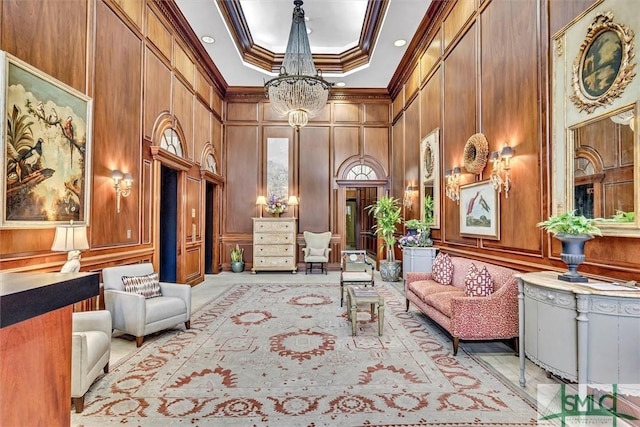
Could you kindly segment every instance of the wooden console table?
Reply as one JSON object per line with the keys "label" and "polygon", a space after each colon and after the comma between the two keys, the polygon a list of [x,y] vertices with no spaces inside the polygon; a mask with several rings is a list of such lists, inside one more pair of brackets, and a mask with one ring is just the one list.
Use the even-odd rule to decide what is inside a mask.
{"label": "wooden console table", "polygon": [[97,296],[99,288],[99,275],[95,273],[0,273],[0,426],[70,425],[71,397],[71,352],[73,304]]}
{"label": "wooden console table", "polygon": [[520,386],[525,387],[525,356],[550,373],[580,384],[640,384],[640,290],[634,290],[619,286],[609,290],[610,284],[595,282],[577,284],[558,280],[556,272],[538,272],[518,275],[519,284]]}

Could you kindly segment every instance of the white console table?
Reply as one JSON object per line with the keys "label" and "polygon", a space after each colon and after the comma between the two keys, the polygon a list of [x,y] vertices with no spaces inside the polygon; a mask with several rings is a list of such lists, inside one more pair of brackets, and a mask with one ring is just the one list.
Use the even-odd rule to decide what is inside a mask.
{"label": "white console table", "polygon": [[593,287],[596,282],[576,284],[557,280],[558,272],[538,272],[518,275],[519,284],[520,386],[525,387],[525,356],[545,370],[562,378],[581,384],[640,384],[640,291],[617,286],[611,290],[600,290]]}

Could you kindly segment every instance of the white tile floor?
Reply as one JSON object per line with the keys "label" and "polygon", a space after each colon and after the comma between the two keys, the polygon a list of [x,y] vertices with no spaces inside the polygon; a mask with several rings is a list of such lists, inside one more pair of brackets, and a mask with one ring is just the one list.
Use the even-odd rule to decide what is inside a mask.
{"label": "white tile floor", "polygon": [[[297,274],[286,273],[262,272],[254,275],[246,271],[242,273],[225,272],[215,275],[207,275],[205,281],[192,288],[192,311],[195,312],[207,303],[228,289],[231,285],[241,283],[302,283],[306,284],[339,283],[339,272],[331,271],[326,275],[317,273],[306,275],[302,272]],[[497,342],[461,342],[459,351],[466,351],[472,353],[492,367],[515,386],[519,388],[519,359],[509,347],[503,343]],[[553,378],[548,378],[545,372],[527,360],[526,367],[526,385],[523,389],[532,399],[536,400],[537,384],[559,383]],[[117,332],[113,336],[110,364],[113,366],[120,359],[136,349],[133,337],[123,336]],[[399,282],[394,284],[398,290],[403,291],[403,283]],[[383,283],[377,271],[376,283]]]}

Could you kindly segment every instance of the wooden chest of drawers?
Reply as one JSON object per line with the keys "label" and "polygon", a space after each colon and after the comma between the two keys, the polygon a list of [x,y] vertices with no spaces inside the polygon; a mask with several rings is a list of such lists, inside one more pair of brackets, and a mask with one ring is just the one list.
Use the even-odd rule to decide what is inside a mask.
{"label": "wooden chest of drawers", "polygon": [[270,271],[289,270],[295,273],[297,269],[296,260],[296,218],[287,217],[285,218],[253,218],[253,263],[252,272],[263,271]]}

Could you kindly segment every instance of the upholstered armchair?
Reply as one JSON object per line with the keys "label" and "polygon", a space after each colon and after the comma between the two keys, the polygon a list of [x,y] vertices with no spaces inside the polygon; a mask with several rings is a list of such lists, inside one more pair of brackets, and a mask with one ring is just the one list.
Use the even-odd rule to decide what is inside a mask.
{"label": "upholstered armchair", "polygon": [[111,346],[112,320],[110,312],[106,310],[78,312],[72,314],[72,359],[71,382],[71,395],[76,412],[81,413],[84,408],[84,397],[91,385],[102,372],[108,373]]}
{"label": "upholstered armchair", "polygon": [[313,233],[305,230],[303,234],[305,242],[305,247],[303,248],[305,267],[305,274],[312,272],[314,264],[320,264],[321,272],[327,273],[327,268],[326,266],[329,261],[329,254],[331,250],[329,246],[332,233],[329,231],[321,233]]}
{"label": "upholstered armchair", "polygon": [[[102,272],[104,291],[105,307],[111,312],[113,319],[113,328],[132,335],[136,337],[136,346],[141,347],[144,336],[173,327],[178,324],[184,322],[186,329],[190,329],[191,301],[191,289],[190,285],[158,282],[151,263],[147,263],[104,268]],[[129,292],[125,290],[125,281],[129,282],[134,281],[140,283],[137,289]],[[144,283],[150,278],[151,283]]]}

